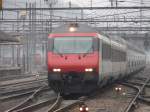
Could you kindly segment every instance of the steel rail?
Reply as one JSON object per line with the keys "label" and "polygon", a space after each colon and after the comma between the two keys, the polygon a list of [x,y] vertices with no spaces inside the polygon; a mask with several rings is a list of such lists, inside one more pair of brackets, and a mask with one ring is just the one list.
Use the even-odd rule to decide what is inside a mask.
{"label": "steel rail", "polygon": [[129,112],[130,111],[132,107],[135,103],[138,98],[145,87],[150,80],[150,78],[148,78],[142,86],[141,89],[140,87],[136,95],[129,104],[126,108],[124,112]]}
{"label": "steel rail", "polygon": [[[11,75],[13,76],[8,75],[4,76],[0,76],[1,77],[0,81],[6,81],[14,79],[20,79],[32,77],[36,77],[35,76],[29,75],[25,76],[27,75],[22,75],[18,74],[20,75]],[[22,45],[20,44],[16,44],[14,43],[15,44],[11,43],[10,44],[8,43],[3,43],[1,44],[0,42],[0,45]]]}
{"label": "steel rail", "polygon": [[53,112],[67,112],[67,110],[72,108],[80,104],[80,101],[78,100],[74,102],[69,104],[68,105],[58,109]]}
{"label": "steel rail", "polygon": [[47,80],[46,78],[40,78],[42,79],[29,80],[31,81],[18,82],[11,84],[13,83],[8,84],[4,85],[6,84],[2,85],[0,85],[0,88],[3,88],[9,86],[13,86],[14,87],[15,86],[26,85],[39,82],[43,82]]}
{"label": "steel rail", "polygon": [[[36,87],[32,89],[30,88],[31,89],[26,89],[19,92],[21,92],[23,93],[15,94],[12,93],[14,92],[11,92],[11,95],[3,96],[5,97],[0,97],[0,101],[11,100],[11,99],[23,97],[27,95],[33,94],[37,89],[41,87],[41,86],[37,87]],[[47,90],[51,90],[48,86],[47,88],[45,87],[46,88],[41,91]],[[19,91],[17,92],[18,93]],[[9,92],[9,94],[10,94],[10,93]]]}
{"label": "steel rail", "polygon": [[[52,108],[47,112],[65,112],[69,110],[67,109],[70,109],[80,104],[82,104],[80,103],[84,101],[88,99],[85,97],[81,97],[77,100],[73,101],[67,105],[62,107],[58,107],[62,104],[60,103],[64,103],[62,102],[66,101],[60,98],[61,99],[56,102],[58,103],[54,103],[56,104],[52,107],[54,108]],[[57,106],[58,109],[56,109]]]}
{"label": "steel rail", "polygon": [[143,96],[139,96],[138,99],[144,103],[148,105],[150,105],[150,100],[147,99],[147,96],[146,98]]}
{"label": "steel rail", "polygon": [[[120,83],[126,86],[130,87],[138,91],[140,90],[139,86],[141,86],[145,84],[146,83],[134,82],[130,81],[132,82],[129,81],[124,82],[126,83]],[[138,100],[139,100],[147,104],[150,104],[150,100],[147,100],[147,98],[150,98],[149,94],[148,96],[146,95],[141,94],[140,96],[139,94]],[[133,94],[135,97],[136,93],[128,93],[129,96],[133,97]],[[146,84],[145,87],[149,88],[150,86],[149,84]],[[136,78],[139,79],[145,79],[146,81],[146,78]]]}
{"label": "steel rail", "polygon": [[50,109],[48,111],[52,112],[59,107],[60,103],[61,105],[62,98],[59,93],[58,96],[44,101],[42,101],[38,103],[31,105],[23,107],[23,106],[19,108],[14,110],[16,112],[28,112],[36,110],[45,106],[50,107],[48,106],[52,105]]}
{"label": "steel rail", "polygon": [[44,91],[45,86],[41,87],[38,89],[29,97],[24,101],[18,105],[6,111],[7,112],[12,112],[20,109],[25,107],[25,106],[30,104],[28,103],[31,103],[35,96],[39,95],[40,93]]}
{"label": "steel rail", "polygon": [[72,108],[80,104],[80,100],[79,102],[78,100],[74,102],[69,104],[68,105],[54,111],[55,112],[67,112],[67,110]]}
{"label": "steel rail", "polygon": [[[131,83],[129,84],[141,86],[145,83],[132,82],[133,81],[128,81],[125,83]],[[150,84],[147,84],[146,87],[150,88]]]}
{"label": "steel rail", "polygon": [[150,98],[150,95],[142,95],[143,98]]}
{"label": "steel rail", "polygon": [[39,88],[40,87],[42,86],[36,85],[38,86],[33,86],[26,88],[22,88],[14,90],[14,89],[9,91],[5,91],[0,93],[1,96],[6,96],[19,93],[26,91],[35,90]]}
{"label": "steel rail", "polygon": [[28,112],[33,111],[45,106],[48,106],[54,102],[57,98],[53,98],[45,101],[42,101],[36,104],[34,104],[30,106],[28,106],[24,108],[17,110],[14,111],[17,112]]}
{"label": "steel rail", "polygon": [[58,94],[57,99],[51,107],[49,108],[48,112],[53,112],[58,108],[59,108],[60,105],[63,100],[61,96],[59,95],[61,94]]}
{"label": "steel rail", "polygon": [[32,94],[34,93],[34,89],[33,91],[23,92],[25,93],[17,94],[13,95],[0,98],[0,101],[12,100],[10,99],[21,97]]}

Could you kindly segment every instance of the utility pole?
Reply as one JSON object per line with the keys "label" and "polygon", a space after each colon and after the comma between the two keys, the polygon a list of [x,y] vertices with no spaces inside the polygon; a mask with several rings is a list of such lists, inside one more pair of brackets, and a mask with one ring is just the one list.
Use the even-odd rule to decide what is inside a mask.
{"label": "utility pole", "polygon": [[[46,4],[47,3],[49,8],[53,8],[53,5],[57,3],[57,0],[45,0]],[[50,20],[54,19],[53,18],[53,10],[50,10]],[[50,30],[51,33],[52,31],[52,29],[53,25],[51,21],[50,24],[48,21],[49,26],[50,26],[49,30]]]}
{"label": "utility pole", "polygon": [[[54,19],[53,18],[53,10],[50,10],[50,20]],[[53,26],[52,22],[50,22],[50,32],[52,32],[52,28]],[[52,8],[52,4],[53,5],[51,1],[50,3],[50,8]]]}
{"label": "utility pole", "polygon": [[81,19],[84,19],[84,12],[85,11],[81,10]]}
{"label": "utility pole", "polygon": [[[142,21],[143,15],[143,11],[144,10],[140,9],[140,21]],[[141,4],[141,8],[143,5],[143,0],[141,0],[140,2]],[[142,27],[142,22],[140,22],[140,27]]]}
{"label": "utility pole", "polygon": [[[35,58],[36,48],[37,39],[36,30],[36,23],[34,22],[32,22],[32,28],[30,29],[32,29],[30,40],[31,38],[30,42],[31,40],[31,47],[32,45],[31,49],[32,48],[31,53],[31,57],[30,66],[31,64],[30,68],[30,72],[33,72],[35,69],[35,60],[34,56]],[[32,20],[35,20],[36,22],[36,10],[32,10]],[[35,1],[32,5],[33,8],[36,8],[36,3]]]}
{"label": "utility pole", "polygon": [[118,7],[118,0],[116,0],[116,7]]}
{"label": "utility pole", "polygon": [[[3,9],[2,11],[3,4],[3,0],[0,0],[0,19],[3,19]],[[0,29],[1,27],[1,22],[0,24]]]}
{"label": "utility pole", "polygon": [[90,4],[91,8],[93,7],[92,4],[93,4],[93,0],[90,1],[91,5]]}
{"label": "utility pole", "polygon": [[71,1],[69,1],[69,8],[73,7],[72,6]]}
{"label": "utility pole", "polygon": [[114,4],[114,0],[109,0],[111,4],[111,7],[115,6],[112,4]]}

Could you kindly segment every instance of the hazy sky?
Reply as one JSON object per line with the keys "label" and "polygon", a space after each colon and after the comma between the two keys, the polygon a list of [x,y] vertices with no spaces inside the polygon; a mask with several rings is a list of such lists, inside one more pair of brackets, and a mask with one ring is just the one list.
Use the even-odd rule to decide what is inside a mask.
{"label": "hazy sky", "polygon": [[[140,12],[131,13],[121,14],[127,12],[140,11],[138,10],[100,10],[96,11],[94,10],[90,10],[88,11],[84,11],[85,15],[85,18],[92,18],[96,17],[104,19],[105,15],[114,15],[112,16],[108,16],[106,17],[110,17],[111,21],[113,18],[113,20],[117,18],[135,18],[135,19],[139,18],[140,14]],[[4,7],[24,7],[26,6],[26,2],[32,2],[30,3],[36,2],[37,7],[48,7],[48,5],[43,1],[45,0],[3,0],[4,2]],[[91,6],[91,0],[56,0],[58,1],[58,5],[54,6],[57,7],[68,7],[69,5],[69,1],[73,2],[72,3],[72,4],[76,4],[76,6],[81,6],[79,7],[87,6]],[[141,1],[143,1],[144,4],[141,5],[146,6],[150,6],[150,0],[118,0],[119,1],[124,1],[118,3],[118,6],[140,6]],[[92,0],[93,1],[92,6],[101,6],[99,7],[106,6],[111,6],[110,0]],[[149,10],[145,11],[143,11],[143,17],[150,17]],[[14,17],[12,16],[16,17],[16,15],[11,12],[12,13],[5,13],[5,17],[9,18],[9,16]],[[140,25],[137,23],[129,23],[132,25]],[[115,23],[115,25],[120,25],[120,23]],[[125,23],[122,25],[130,25],[126,23]],[[107,24],[110,25],[112,24]],[[115,6],[115,3],[114,4]]]}
{"label": "hazy sky", "polygon": [[[44,4],[44,0],[3,0],[6,5],[9,6],[20,6],[18,5],[22,6],[25,5],[25,2],[32,2],[30,3],[34,2],[38,2],[36,3],[42,5]],[[142,5],[150,5],[150,1],[148,0],[119,0],[124,2],[118,2],[118,5],[121,6],[139,6],[141,1],[143,1],[144,4]],[[90,6],[91,4],[91,0],[56,0],[59,2],[57,3],[66,2],[72,1],[71,2],[76,4],[80,6]],[[112,0],[92,0],[93,4],[91,5],[96,6],[109,6],[111,5],[110,1]],[[49,0],[51,1],[53,0]]]}

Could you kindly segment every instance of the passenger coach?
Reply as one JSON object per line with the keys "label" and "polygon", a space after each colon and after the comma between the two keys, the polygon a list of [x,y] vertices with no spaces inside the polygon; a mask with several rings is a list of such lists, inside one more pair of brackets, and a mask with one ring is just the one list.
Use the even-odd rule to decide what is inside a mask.
{"label": "passenger coach", "polygon": [[49,35],[48,40],[47,62],[48,66],[48,79],[50,87],[56,92],[60,92],[61,94],[82,93],[88,93],[96,88],[101,87],[116,80],[124,77],[136,71],[138,71],[145,67],[145,54],[142,50],[138,49],[123,39],[119,38],[112,38],[110,35],[109,37],[100,33],[95,29],[94,29],[89,26],[82,24],[66,24],[57,28]]}

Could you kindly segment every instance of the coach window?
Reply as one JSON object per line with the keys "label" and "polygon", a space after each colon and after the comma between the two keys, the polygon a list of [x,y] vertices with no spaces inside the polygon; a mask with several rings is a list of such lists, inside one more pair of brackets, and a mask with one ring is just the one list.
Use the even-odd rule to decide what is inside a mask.
{"label": "coach window", "polygon": [[128,65],[130,68],[130,60],[128,60]]}
{"label": "coach window", "polygon": [[132,60],[132,68],[134,66],[134,62]]}
{"label": "coach window", "polygon": [[102,59],[106,60],[110,60],[111,56],[111,52],[110,45],[106,43],[102,43]]}
{"label": "coach window", "polygon": [[116,58],[115,54],[115,50],[112,46],[111,51],[111,58],[112,62],[115,62],[115,56]]}
{"label": "coach window", "polygon": [[121,52],[122,51],[118,50],[118,57],[119,55],[118,59],[119,57],[118,61],[121,62]]}
{"label": "coach window", "polygon": [[126,61],[126,52],[122,51],[122,60],[120,61]]}

